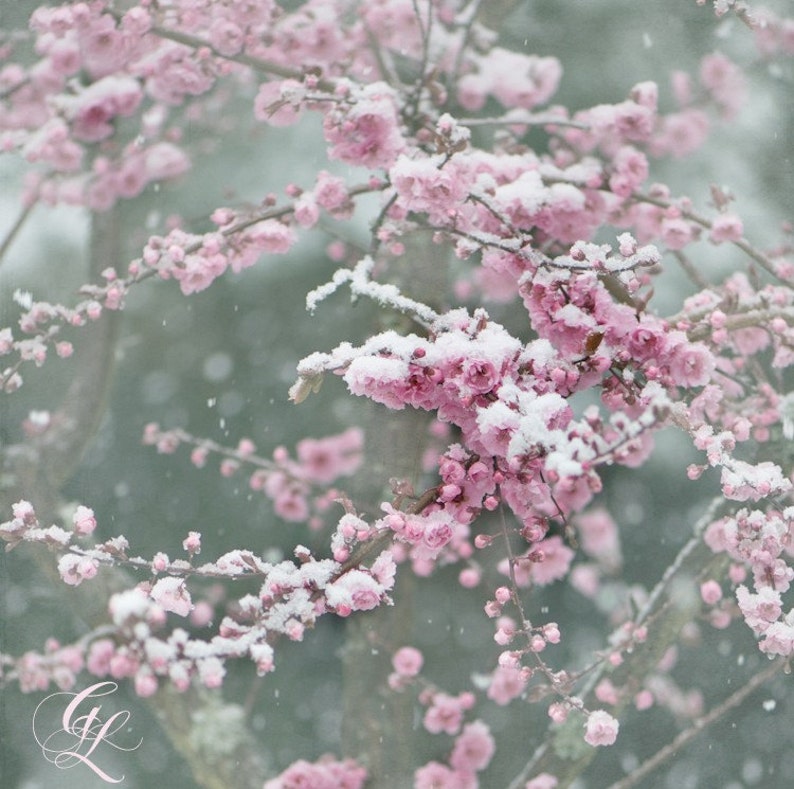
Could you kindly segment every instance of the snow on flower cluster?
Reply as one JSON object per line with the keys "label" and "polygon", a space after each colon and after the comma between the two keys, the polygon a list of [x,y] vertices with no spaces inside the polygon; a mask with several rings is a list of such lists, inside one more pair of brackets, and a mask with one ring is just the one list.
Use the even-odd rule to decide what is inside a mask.
{"label": "snow on flower cluster", "polygon": [[[656,381],[633,388],[632,414],[637,414],[636,421],[619,412],[604,423],[595,411],[577,420],[561,391],[575,391],[586,377],[575,363],[565,363],[546,338],[523,345],[481,311],[472,316],[458,310],[437,321],[427,338],[388,332],[375,336],[358,349],[345,344],[328,354],[315,353],[300,363],[299,375],[311,380],[328,370],[342,375],[352,394],[363,395],[392,408],[412,407],[436,411],[439,418],[460,428],[463,442],[448,449],[439,465],[442,479],[433,508],[468,525],[482,509],[494,509],[500,500],[506,502],[525,526],[536,524],[538,515],[555,516],[584,508],[601,485],[594,468],[605,462],[637,463],[649,449],[644,432],[663,420],[668,398]],[[392,512],[386,519],[387,525],[409,543],[427,542],[426,526],[413,525],[417,521]],[[564,575],[564,568],[543,581],[542,561],[567,552],[550,541],[536,559],[535,577],[542,582]],[[529,532],[531,541],[541,543],[545,530]],[[446,528],[451,540],[454,530],[449,523]]]}
{"label": "snow on flower cluster", "polygon": [[[149,571],[155,578],[111,596],[107,608],[115,630],[114,635],[84,639],[79,648],[53,649],[43,657],[29,652],[15,670],[24,690],[45,689],[51,680],[70,688],[83,668],[98,677],[132,678],[139,696],[148,696],[156,692],[160,679],[166,678],[184,692],[196,677],[205,687],[220,687],[224,676],[226,659],[248,658],[254,662],[260,675],[273,670],[275,657],[271,642],[277,634],[299,642],[318,617],[330,612],[345,617],[354,611],[368,611],[390,600],[388,594],[394,585],[395,565],[388,551],[380,553],[370,568],[344,566],[330,559],[316,560],[308,549],[298,546],[295,552],[298,562],[267,563],[248,550],[233,550],[209,563],[195,565],[191,560],[200,549],[200,535],[192,531],[182,544],[191,559],[171,559],[160,552],[151,561],[128,555],[129,543],[121,536],[86,549],[79,544],[94,513],[82,505],[76,509],[72,533],[55,526],[41,528],[31,503],[22,500],[13,506],[13,520],[0,524],[0,537],[11,548],[23,541],[41,543],[62,552],[57,568],[64,582],[74,586],[95,577],[101,565],[120,565]],[[258,593],[245,595],[236,602],[236,613],[223,617],[217,634],[208,639],[194,638],[180,626],[161,636],[169,612],[186,619],[195,608],[186,580],[191,575],[214,578],[260,577],[263,581]]]}

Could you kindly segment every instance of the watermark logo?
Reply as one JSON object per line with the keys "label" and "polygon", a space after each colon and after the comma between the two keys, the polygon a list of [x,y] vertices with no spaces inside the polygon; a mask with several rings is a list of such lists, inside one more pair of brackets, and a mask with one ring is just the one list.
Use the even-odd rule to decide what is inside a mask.
{"label": "watermark logo", "polygon": [[[125,777],[112,777],[94,762],[104,745],[122,751],[134,751],[141,745],[142,739],[133,747],[126,747],[118,742],[120,731],[126,727],[131,715],[129,711],[123,710],[115,713],[105,720],[100,717],[101,705],[94,704],[91,700],[112,694],[118,689],[118,683],[108,681],[95,684],[78,693],[58,692],[47,697],[38,704],[33,716],[32,725],[34,736],[45,758],[60,769],[67,769],[80,765],[87,767],[103,780],[109,783],[121,783]],[[60,709],[65,699],[60,697],[71,697],[60,718],[61,728],[48,734],[43,729],[45,716],[51,727],[53,708]]]}

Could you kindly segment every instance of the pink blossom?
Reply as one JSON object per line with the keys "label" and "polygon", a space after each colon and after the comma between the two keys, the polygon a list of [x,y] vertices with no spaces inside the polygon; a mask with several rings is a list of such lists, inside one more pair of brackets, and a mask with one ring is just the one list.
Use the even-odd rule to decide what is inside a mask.
{"label": "pink blossom", "polygon": [[260,121],[266,122],[277,127],[292,125],[300,119],[301,99],[306,90],[298,81],[289,79],[281,82],[272,81],[263,83],[260,87],[254,102],[254,116]]}
{"label": "pink blossom", "polygon": [[93,510],[80,504],[77,508],[72,519],[75,533],[82,535],[87,535],[92,533],[97,525]]}
{"label": "pink blossom", "polygon": [[134,684],[136,694],[142,698],[147,698],[155,694],[158,688],[158,682],[154,674],[141,668],[135,675]]}
{"label": "pink blossom", "polygon": [[673,347],[669,363],[670,369],[670,374],[674,384],[688,388],[707,385],[715,368],[715,362],[713,356],[706,346],[700,343],[691,343],[683,341]]}
{"label": "pink blossom", "polygon": [[70,585],[77,586],[85,580],[91,579],[96,576],[98,569],[98,561],[94,559],[73,554],[66,554],[58,560],[58,570],[61,577],[64,582]]}
{"label": "pink blossom", "polygon": [[315,764],[302,760],[296,761],[276,778],[268,781],[264,784],[264,789],[363,789],[367,776],[367,770],[351,759],[340,761],[335,760],[332,756],[327,755],[322,757]]}
{"label": "pink blossom", "polygon": [[201,535],[199,532],[191,531],[186,539],[182,543],[184,550],[191,554],[198,554],[201,550]]}
{"label": "pink blossom", "polygon": [[709,235],[710,240],[715,243],[720,243],[728,241],[740,241],[743,235],[743,224],[740,218],[733,214],[721,214],[713,221]]}
{"label": "pink blossom", "polygon": [[436,734],[443,732],[454,736],[460,731],[464,711],[471,706],[469,697],[465,694],[455,697],[450,696],[444,693],[437,693],[433,695],[431,704],[426,711],[423,721],[424,728],[431,733]]}
{"label": "pink blossom", "polygon": [[190,159],[181,149],[171,143],[161,142],[146,148],[143,154],[143,168],[147,182],[172,179],[184,174],[191,166]]}
{"label": "pink blossom", "polygon": [[327,587],[326,596],[329,606],[344,616],[354,610],[371,610],[379,605],[385,590],[370,574],[358,569],[354,569],[347,572]]}
{"label": "pink blossom", "polygon": [[769,626],[764,632],[763,637],[759,645],[760,650],[769,655],[779,655],[788,657],[794,654],[794,623],[788,620],[794,620],[794,618],[791,614],[786,617],[786,621],[776,622]]}
{"label": "pink blossom", "polygon": [[91,85],[78,95],[71,110],[73,131],[76,137],[87,142],[95,142],[109,136],[114,132],[111,122],[116,116],[129,116],[137,109],[142,97],[142,91],[138,82],[130,77],[107,76]]}
{"label": "pink blossom", "polygon": [[291,228],[274,219],[266,219],[253,226],[247,233],[248,240],[260,251],[269,254],[284,254],[292,247],[296,239],[294,232]]}
{"label": "pink blossom", "polygon": [[101,677],[108,676],[110,669],[110,661],[115,651],[115,645],[112,640],[105,638],[92,642],[88,652],[86,663],[86,667],[88,671],[96,676]]}
{"label": "pink blossom", "polygon": [[468,789],[476,784],[472,784],[468,776],[462,775],[457,771],[443,764],[433,761],[417,769],[414,774],[414,789]]}
{"label": "pink blossom", "polygon": [[709,580],[700,585],[700,592],[702,600],[708,605],[715,605],[722,597],[722,590],[720,584],[714,580]]}
{"label": "pink blossom", "polygon": [[734,117],[744,102],[746,94],[746,84],[741,70],[726,57],[717,52],[702,59],[700,70],[700,81],[721,110],[724,117],[729,119]]}
{"label": "pink blossom", "polygon": [[621,552],[618,529],[616,524],[610,515],[604,509],[596,509],[578,516],[577,524],[583,550],[607,566],[614,568],[619,567],[621,563]]}
{"label": "pink blossom", "polygon": [[495,743],[488,726],[480,721],[475,721],[464,726],[462,733],[456,738],[452,753],[450,757],[450,765],[455,769],[461,772],[477,772],[485,769],[490,762],[495,751]]}
{"label": "pink blossom", "polygon": [[592,746],[606,746],[614,744],[617,738],[619,728],[619,724],[617,720],[603,710],[596,710],[588,715],[585,726],[586,730],[585,737],[585,742]]}
{"label": "pink blossom", "polygon": [[781,594],[771,587],[764,587],[758,590],[757,594],[750,593],[746,587],[742,585],[737,588],[736,593],[737,602],[747,624],[757,633],[762,633],[781,616],[782,609]]}
{"label": "pink blossom", "polygon": [[169,576],[157,580],[150,591],[151,599],[160,605],[164,610],[173,612],[180,616],[187,616],[193,607],[190,595],[186,587],[184,579],[173,576]]}
{"label": "pink blossom", "polygon": [[445,163],[435,158],[412,159],[402,154],[392,167],[389,174],[391,182],[395,188],[401,205],[407,211],[428,213],[432,217],[444,218],[460,202],[466,197],[469,185],[452,163]]}
{"label": "pink blossom", "polygon": [[350,199],[346,183],[343,179],[333,175],[322,169],[317,175],[316,183],[313,192],[317,204],[327,211],[332,213],[337,212],[348,207],[350,203]]}
{"label": "pink blossom", "polygon": [[499,666],[493,673],[487,692],[487,697],[500,705],[505,705],[522,694],[527,682],[527,676],[517,667]]}
{"label": "pink blossom", "polygon": [[413,647],[402,647],[392,656],[392,664],[398,675],[405,677],[414,677],[421,671],[423,660],[421,652]]}
{"label": "pink blossom", "polygon": [[355,427],[339,435],[321,439],[303,439],[296,446],[297,457],[307,478],[319,484],[327,484],[339,477],[353,475],[358,469],[362,461],[363,439],[363,432]]}
{"label": "pink blossom", "polygon": [[330,156],[352,164],[370,168],[389,167],[406,146],[400,130],[392,89],[383,84],[375,83],[362,88],[351,104],[341,104],[327,115],[324,124],[325,138],[331,146],[329,152]]}

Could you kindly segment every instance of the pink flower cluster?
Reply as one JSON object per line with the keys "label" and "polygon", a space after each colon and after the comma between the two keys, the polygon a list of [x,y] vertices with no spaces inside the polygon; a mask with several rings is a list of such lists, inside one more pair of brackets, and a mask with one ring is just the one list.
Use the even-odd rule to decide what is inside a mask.
{"label": "pink flower cluster", "polygon": [[277,777],[267,781],[264,785],[264,789],[301,789],[310,787],[314,789],[363,789],[368,776],[367,770],[352,759],[336,760],[333,756],[327,755],[320,758],[317,762],[311,763],[304,760],[298,760],[291,765]]}
{"label": "pink flower cluster", "polygon": [[[762,651],[770,655],[791,656],[794,652],[794,608],[784,612],[783,595],[788,591],[794,578],[794,568],[791,561],[794,556],[794,508],[790,507],[781,512],[773,509],[767,511],[742,509],[731,516],[719,520],[710,525],[705,534],[705,541],[715,553],[727,553],[737,564],[731,574],[739,584],[736,590],[736,599],[745,622],[761,640],[759,646]],[[739,583],[744,577],[744,567],[751,571],[754,591]]]}
{"label": "pink flower cluster", "polygon": [[[80,505],[73,516],[74,531],[68,532],[57,526],[41,528],[31,503],[22,500],[13,506],[13,520],[0,524],[0,537],[12,547],[23,541],[42,543],[62,553],[57,566],[64,582],[73,586],[95,577],[100,566],[113,564],[149,572],[154,578],[110,597],[108,608],[114,631],[112,636],[86,637],[73,649],[59,649],[41,658],[30,652],[14,670],[26,689],[45,689],[50,681],[73,684],[75,674],[84,667],[98,677],[133,678],[138,695],[149,696],[158,689],[158,678],[168,678],[181,692],[187,689],[194,677],[207,687],[218,687],[223,681],[226,660],[249,657],[262,675],[274,669],[274,653],[270,642],[278,633],[298,642],[319,616],[329,612],[345,617],[354,611],[371,610],[389,599],[387,594],[394,584],[395,564],[388,551],[382,552],[369,567],[345,567],[332,560],[316,560],[306,548],[296,548],[298,564],[288,561],[273,565],[247,551],[235,550],[201,566],[159,553],[150,561],[128,555],[129,545],[123,536],[84,549],[75,542],[96,526],[92,510]],[[236,602],[236,614],[223,617],[218,634],[207,640],[195,639],[179,627],[163,638],[157,633],[165,628],[168,611],[185,618],[195,609],[185,578],[189,576],[230,578],[257,576],[264,579],[257,595],[247,595]],[[182,544],[191,559],[200,551],[200,535],[192,531]]]}
{"label": "pink flower cluster", "polygon": [[[567,401],[558,393],[562,385],[578,389],[585,377],[574,361],[564,364],[546,338],[523,345],[479,310],[472,318],[459,310],[436,322],[429,338],[380,334],[358,349],[345,344],[329,354],[314,354],[303,361],[298,370],[303,380],[314,381],[325,370],[342,374],[351,392],[399,409],[406,405],[437,411],[439,418],[460,427],[465,444],[452,446],[440,460],[441,481],[429,517],[439,519],[438,511],[445,513],[444,541],[438,541],[438,527],[431,528],[433,547],[426,542],[427,526],[419,518],[390,513],[383,523],[414,547],[412,556],[424,560],[439,556],[437,549],[456,535],[449,518],[467,525],[483,508],[492,510],[503,500],[528,528],[524,536],[537,546],[521,575],[531,572],[537,582],[548,583],[565,575],[573,553],[556,537],[542,542],[546,531],[536,529],[538,515],[553,516],[583,508],[601,485],[594,469],[600,463],[616,460],[633,466],[651,449],[642,434],[662,417],[667,404],[665,392],[654,382],[632,388],[624,382],[614,406],[625,405],[627,388],[632,398],[630,414],[639,416],[638,424],[619,413],[606,423],[593,413],[576,422]],[[672,343],[671,359],[688,358],[689,346],[683,338]],[[417,553],[416,545],[424,540],[424,556]],[[690,355],[699,359],[700,348],[693,346]],[[470,552],[465,550],[457,556],[468,559]],[[686,375],[697,375],[686,366]]]}

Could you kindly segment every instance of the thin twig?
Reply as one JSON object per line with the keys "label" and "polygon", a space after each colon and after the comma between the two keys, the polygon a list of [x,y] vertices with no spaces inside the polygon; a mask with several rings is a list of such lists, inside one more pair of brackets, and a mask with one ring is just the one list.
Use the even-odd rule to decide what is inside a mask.
{"label": "thin twig", "polygon": [[[713,226],[711,221],[699,214],[691,210],[682,208],[671,201],[653,197],[640,193],[633,195],[636,201],[650,204],[664,209],[675,208],[680,211],[681,216],[699,225],[705,229],[711,230]],[[777,273],[773,264],[765,255],[754,247],[746,239],[742,238],[729,243],[740,249],[749,257],[774,278],[785,284],[791,284]]]}
{"label": "thin twig", "polygon": [[34,200],[25,205],[14,223],[8,232],[0,245],[0,264],[1,264],[8,250],[31,213],[36,204]]}
{"label": "thin twig", "polygon": [[697,736],[706,728],[742,702],[752,693],[777,673],[786,665],[787,661],[780,658],[764,671],[751,678],[746,684],[707,714],[696,720],[691,727],[681,733],[667,745],[662,748],[625,778],[612,784],[608,789],[630,789],[635,786]]}

